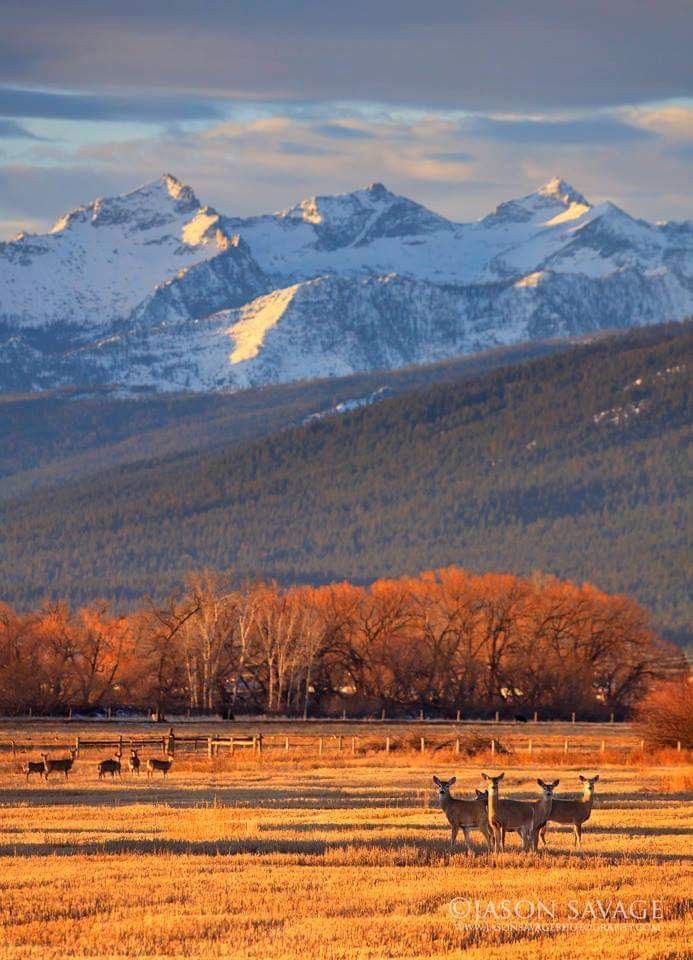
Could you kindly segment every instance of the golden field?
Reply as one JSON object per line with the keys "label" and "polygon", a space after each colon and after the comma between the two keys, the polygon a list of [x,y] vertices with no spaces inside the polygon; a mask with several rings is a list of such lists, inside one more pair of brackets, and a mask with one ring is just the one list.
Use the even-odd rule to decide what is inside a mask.
{"label": "golden field", "polygon": [[[83,751],[66,783],[61,776],[26,784],[18,766],[27,757],[0,753],[0,958],[39,960],[74,957],[312,958],[582,958],[685,958],[693,857],[693,770],[685,755],[660,755],[656,764],[640,753],[562,756],[558,740],[554,751],[530,758],[519,749],[504,756],[463,758],[451,750],[352,753],[266,750],[260,758],[246,751],[209,760],[206,755],[180,752],[166,782],[123,774],[122,782],[98,782],[95,762],[109,751]],[[457,776],[456,795],[469,796],[489,768],[506,771],[504,795],[539,796],[534,777],[560,778],[559,795],[577,791],[579,771],[600,772],[595,810],[585,828],[582,851],[575,852],[567,828],[551,828],[547,851],[522,855],[516,835],[505,854],[487,854],[475,832],[476,852],[449,851],[449,827],[437,805],[431,775]],[[538,928],[529,922],[488,918],[481,924],[456,922],[449,909],[453,898],[552,904],[556,918]],[[659,900],[663,920],[654,922],[619,921],[603,924],[589,916],[569,924],[569,899],[580,905]]]}

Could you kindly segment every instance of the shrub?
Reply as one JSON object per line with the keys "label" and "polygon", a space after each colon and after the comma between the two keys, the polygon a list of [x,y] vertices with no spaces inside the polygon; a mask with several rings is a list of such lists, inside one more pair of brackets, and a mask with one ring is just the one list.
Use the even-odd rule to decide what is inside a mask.
{"label": "shrub", "polygon": [[681,679],[662,683],[654,687],[638,708],[636,717],[641,726],[643,736],[650,744],[658,746],[675,746],[679,741],[685,750],[693,747],[693,677],[688,676]]}

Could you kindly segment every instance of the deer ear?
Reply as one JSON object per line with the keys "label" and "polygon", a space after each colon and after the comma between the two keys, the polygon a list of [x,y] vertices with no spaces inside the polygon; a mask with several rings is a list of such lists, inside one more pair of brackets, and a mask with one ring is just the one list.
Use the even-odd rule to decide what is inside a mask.
{"label": "deer ear", "polygon": [[579,775],[579,778],[580,782],[586,782],[587,777],[586,779],[583,775]]}
{"label": "deer ear", "polygon": [[441,786],[441,782],[437,776],[433,776],[433,781],[436,785],[440,787]]}
{"label": "deer ear", "polygon": [[503,772],[499,775],[498,775],[496,779],[499,781],[504,779],[504,772]]}
{"label": "deer ear", "polygon": [[553,789],[554,789],[558,787],[560,783],[560,780],[555,780],[552,785]]}
{"label": "deer ear", "polygon": [[536,781],[539,786],[543,788],[545,785],[544,781],[540,778],[536,778],[538,779]]}
{"label": "deer ear", "polygon": [[457,780],[456,776],[454,776],[449,780],[448,785],[451,786],[455,784]]}
{"label": "deer ear", "polygon": [[482,779],[489,781],[491,778],[486,773],[482,772],[481,775]]}
{"label": "deer ear", "polygon": [[599,775],[597,775],[593,778],[592,779],[592,783],[594,783],[598,782],[600,778]]}

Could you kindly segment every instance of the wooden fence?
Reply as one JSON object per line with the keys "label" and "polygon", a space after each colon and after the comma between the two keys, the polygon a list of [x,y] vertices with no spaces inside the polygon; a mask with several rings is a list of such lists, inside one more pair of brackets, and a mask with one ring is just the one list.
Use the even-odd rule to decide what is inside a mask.
{"label": "wooden fence", "polygon": [[[314,755],[353,755],[380,752],[387,755],[395,751],[414,751],[424,755],[446,750],[456,755],[481,753],[486,749],[492,757],[510,754],[531,757],[547,751],[568,755],[589,752],[602,755],[609,751],[631,752],[645,749],[645,741],[637,737],[621,738],[620,742],[614,739],[589,736],[570,738],[551,736],[523,737],[512,735],[503,739],[476,735],[472,744],[465,736],[439,736],[401,737],[389,735],[346,735],[342,734],[306,735],[247,733],[224,736],[178,735],[171,731],[161,736],[120,735],[114,738],[91,738],[79,735],[69,741],[62,739],[0,742],[0,751],[9,752],[14,756],[32,753],[76,750],[78,756],[96,750],[112,754],[132,749],[143,751],[149,748],[166,755],[203,753],[212,758],[224,753],[231,754],[245,748],[256,754],[279,751],[285,754],[292,752]],[[683,747],[680,741],[676,747],[680,753]]]}

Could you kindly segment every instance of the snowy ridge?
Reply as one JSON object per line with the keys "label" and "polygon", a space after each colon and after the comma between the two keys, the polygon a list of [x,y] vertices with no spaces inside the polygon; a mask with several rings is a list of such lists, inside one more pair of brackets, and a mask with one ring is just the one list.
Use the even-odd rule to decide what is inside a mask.
{"label": "snowy ridge", "polygon": [[168,174],[123,196],[99,199],[65,214],[45,236],[23,235],[0,245],[0,390],[40,389],[68,384],[118,384],[124,388],[217,390],[423,363],[506,343],[679,319],[693,312],[693,222],[653,224],[633,218],[611,203],[595,205],[557,176],[528,196],[504,202],[479,222],[455,223],[376,183],[348,194],[313,197],[279,213],[246,218],[229,217],[201,203],[190,187]]}

